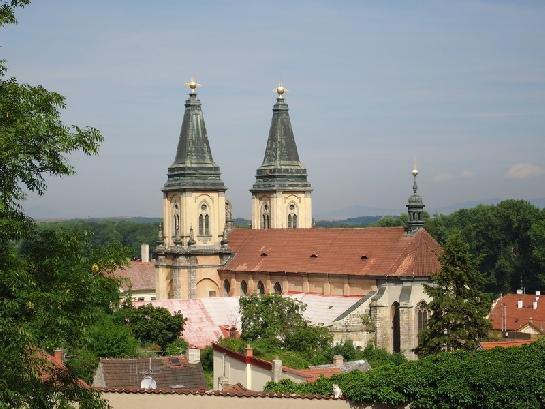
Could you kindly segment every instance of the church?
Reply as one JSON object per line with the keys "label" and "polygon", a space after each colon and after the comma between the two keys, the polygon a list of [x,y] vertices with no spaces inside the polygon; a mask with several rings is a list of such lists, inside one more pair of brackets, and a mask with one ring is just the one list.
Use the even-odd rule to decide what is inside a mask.
{"label": "church", "polygon": [[231,205],[225,195],[227,188],[222,181],[220,169],[213,159],[196,82],[192,80],[186,84],[190,90],[185,108],[177,150],[163,189],[163,220],[157,240],[155,267],[157,299],[197,299],[207,297],[235,297],[253,294],[314,294],[326,297],[354,297],[354,304],[336,319],[330,327],[337,341],[352,339],[356,344],[365,345],[372,342],[390,351],[402,352],[409,356],[417,345],[418,333],[426,326],[427,316],[423,307],[429,300],[422,287],[439,268],[440,245],[423,229],[424,204],[417,188],[417,169],[413,170],[413,192],[407,203],[408,227],[330,228],[313,228],[312,207],[312,188],[300,159],[285,98],[285,88],[280,84],[275,90],[277,95],[263,161],[256,171],[255,182],[251,188],[251,229],[233,228]]}

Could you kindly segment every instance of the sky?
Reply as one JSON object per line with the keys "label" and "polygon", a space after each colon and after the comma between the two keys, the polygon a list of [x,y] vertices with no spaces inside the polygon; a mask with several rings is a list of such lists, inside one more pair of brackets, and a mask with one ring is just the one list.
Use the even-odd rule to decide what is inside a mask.
{"label": "sky", "polygon": [[510,198],[545,198],[545,2],[541,1],[218,1],[37,1],[17,13],[19,24],[0,31],[0,58],[7,60],[8,72],[22,82],[40,84],[65,96],[68,104],[62,116],[67,123],[98,128],[106,138],[97,157],[70,156],[78,175],[48,179],[48,191],[42,198],[31,194],[23,206],[33,217],[44,218],[136,216],[159,217],[167,168],[174,160],[187,91],[183,85],[193,75],[202,85],[199,92],[214,160],[220,167],[236,217],[250,217],[250,188],[255,179],[255,170],[262,162],[275,98],[273,89],[280,79],[289,90],[286,96],[299,153],[313,187],[313,211],[317,217],[339,215],[350,208],[353,213],[370,212],[369,208],[388,209],[402,213],[411,190],[413,160],[417,160],[419,189],[429,210],[463,202]]}

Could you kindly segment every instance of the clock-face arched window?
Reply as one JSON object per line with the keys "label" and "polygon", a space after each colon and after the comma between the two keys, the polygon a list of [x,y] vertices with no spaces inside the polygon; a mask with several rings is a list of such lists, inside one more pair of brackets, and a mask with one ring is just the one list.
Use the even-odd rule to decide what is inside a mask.
{"label": "clock-face arched window", "polygon": [[267,202],[262,204],[261,209],[261,229],[270,229],[270,204]]}
{"label": "clock-face arched window", "polygon": [[209,236],[210,234],[209,206],[205,203],[202,203],[200,207],[199,224],[199,236]]}
{"label": "clock-face arched window", "polygon": [[288,206],[288,228],[297,228],[298,224],[298,208],[296,204],[291,202]]}

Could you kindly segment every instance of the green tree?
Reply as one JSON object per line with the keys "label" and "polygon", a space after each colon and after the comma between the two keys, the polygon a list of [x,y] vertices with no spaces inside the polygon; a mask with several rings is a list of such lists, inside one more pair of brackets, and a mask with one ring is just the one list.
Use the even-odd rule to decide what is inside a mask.
{"label": "green tree", "polygon": [[[97,314],[117,302],[116,281],[108,276],[109,272],[123,264],[125,256],[114,250],[92,251],[86,246],[84,238],[50,235],[36,235],[33,221],[25,215],[20,203],[25,197],[25,191],[42,194],[46,191],[45,175],[71,175],[74,170],[66,159],[67,155],[76,151],[91,155],[97,153],[102,137],[96,129],[64,125],[60,111],[66,106],[63,97],[42,87],[19,83],[15,78],[7,76],[5,64],[2,60],[0,67],[0,320],[0,407],[65,407],[76,401],[83,407],[99,407],[105,405],[96,392],[81,386],[74,374],[68,371],[53,371],[49,362],[41,351],[57,347],[74,348],[82,342],[84,330],[93,322]],[[0,2],[0,26],[15,22],[15,8],[29,4],[26,0],[14,0]],[[16,245],[21,238],[27,240],[21,248]]]}
{"label": "green tree", "polygon": [[478,346],[480,340],[486,338],[490,323],[485,317],[489,311],[490,301],[487,296],[480,291],[482,276],[478,270],[478,261],[471,253],[460,232],[453,232],[447,240],[440,258],[441,264],[441,271],[434,276],[432,285],[425,285],[425,291],[432,299],[428,306],[431,313],[427,328],[422,332],[419,346],[416,351],[420,355],[428,355],[442,351],[467,350],[475,350]]}
{"label": "green tree", "polygon": [[150,304],[135,308],[130,305],[126,305],[115,313],[117,322],[125,324],[130,330],[134,337],[144,344],[158,344],[163,352],[166,350],[167,346],[177,340],[181,336],[185,319],[180,312],[173,315],[166,309],[161,307],[155,307]]}

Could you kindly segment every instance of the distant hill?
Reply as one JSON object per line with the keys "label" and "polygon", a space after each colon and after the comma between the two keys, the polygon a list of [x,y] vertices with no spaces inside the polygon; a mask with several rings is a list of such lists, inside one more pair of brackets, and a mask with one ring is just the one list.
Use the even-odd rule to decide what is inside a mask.
{"label": "distant hill", "polygon": [[358,217],[336,220],[320,220],[315,222],[315,227],[329,228],[338,227],[362,227],[370,225],[375,223],[379,221],[383,216],[362,216]]}

